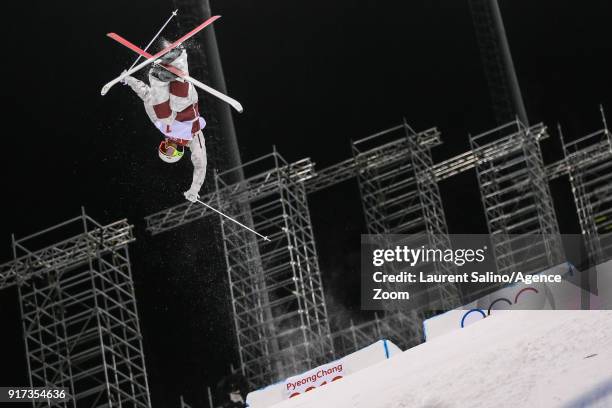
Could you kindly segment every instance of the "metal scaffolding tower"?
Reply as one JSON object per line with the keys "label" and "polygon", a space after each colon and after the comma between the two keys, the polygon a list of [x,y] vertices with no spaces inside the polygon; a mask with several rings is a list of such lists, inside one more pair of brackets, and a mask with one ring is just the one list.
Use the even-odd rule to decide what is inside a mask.
{"label": "metal scaffolding tower", "polygon": [[[363,208],[369,233],[381,236],[392,234],[409,234],[410,246],[445,250],[451,248],[442,202],[435,175],[430,148],[441,143],[439,131],[434,128],[418,133],[404,123],[401,127],[390,131],[381,132],[352,143],[355,162],[359,168],[358,176]],[[441,284],[434,287],[413,290],[412,299],[419,297],[418,306],[409,312],[387,311],[381,321],[384,333],[401,347],[407,348],[423,342],[422,321],[430,314],[442,310],[449,310],[460,305],[460,294],[453,284]],[[454,272],[454,267],[445,263],[430,263],[418,265],[421,271],[440,274],[449,274]]]}
{"label": "metal scaffolding tower", "polygon": [[565,142],[562,137],[564,153],[582,233],[587,249],[590,260],[594,265],[612,259],[612,135],[608,129],[602,109],[604,128],[571,142]]}
{"label": "metal scaffolding tower", "polygon": [[[24,335],[31,387],[66,387],[70,396],[68,401],[52,405],[64,407],[138,407],[147,408],[151,406],[128,250],[128,244],[134,240],[131,226],[125,219],[108,225],[101,225],[83,212],[80,216],[20,239],[13,238],[14,261],[0,265],[0,290],[17,284],[20,300]],[[39,402],[34,406],[49,406],[47,402]]]}
{"label": "metal scaffolding tower", "polygon": [[525,272],[537,272],[558,264],[564,261],[564,252],[541,153],[539,141],[546,134],[546,128],[542,126],[527,127],[517,120],[484,133],[470,138],[470,142],[477,161],[475,166],[498,272],[507,273],[517,270]]}
{"label": "metal scaffolding tower", "polygon": [[[236,219],[269,237],[270,241],[254,241],[251,233],[226,219],[221,219],[225,253],[241,367],[252,388],[259,387],[311,368],[333,358],[333,349],[317,256],[305,190],[304,181],[313,176],[313,164],[307,159],[289,165],[276,151],[272,153],[217,175],[217,205]],[[246,176],[242,182],[231,183],[234,171],[242,171]]]}

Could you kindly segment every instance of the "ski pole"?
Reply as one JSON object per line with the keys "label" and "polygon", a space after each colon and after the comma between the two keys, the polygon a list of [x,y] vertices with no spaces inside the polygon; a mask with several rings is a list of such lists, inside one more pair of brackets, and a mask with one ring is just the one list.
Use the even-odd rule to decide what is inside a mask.
{"label": "ski pole", "polygon": [[[153,38],[148,44],[145,48],[144,50],[147,51],[153,43],[159,36],[165,28],[170,22],[178,13],[178,9],[176,10],[175,10],[164,24]],[[137,64],[141,57],[141,55],[139,55],[133,63],[128,70],[129,71],[130,70]]]}
{"label": "ski pole", "polygon": [[203,205],[211,210],[215,212],[244,228],[262,238],[266,241],[271,241],[268,237],[261,234],[257,232],[236,220],[229,216],[214,208],[209,205],[198,199],[196,199],[197,202]]}

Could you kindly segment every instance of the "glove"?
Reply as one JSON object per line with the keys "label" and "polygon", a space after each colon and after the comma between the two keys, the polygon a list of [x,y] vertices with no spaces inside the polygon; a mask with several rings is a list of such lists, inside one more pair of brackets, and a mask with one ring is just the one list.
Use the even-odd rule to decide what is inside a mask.
{"label": "glove", "polygon": [[[123,85],[127,85],[127,78],[130,76],[127,76],[125,77],[119,82]],[[127,71],[128,70],[124,70],[122,73],[122,75],[126,73]]]}
{"label": "glove", "polygon": [[197,194],[198,193],[191,190],[187,190],[189,191],[184,192],[184,195],[187,200],[193,203],[194,203],[201,197]]}

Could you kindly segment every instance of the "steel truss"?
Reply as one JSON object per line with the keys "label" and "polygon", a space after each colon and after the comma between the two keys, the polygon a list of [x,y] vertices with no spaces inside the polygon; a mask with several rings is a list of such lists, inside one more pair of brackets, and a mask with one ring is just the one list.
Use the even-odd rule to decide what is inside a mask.
{"label": "steel truss", "polygon": [[[409,234],[410,246],[445,250],[451,247],[440,194],[433,170],[431,148],[440,143],[438,130],[434,128],[418,133],[404,123],[401,127],[377,134],[354,142],[352,146],[355,161],[359,167],[358,178],[368,233],[380,236],[386,236],[390,234]],[[423,342],[422,321],[432,313],[442,310],[449,310],[460,305],[460,296],[456,286],[449,284],[442,284],[432,287],[413,289],[411,297],[418,306],[409,312],[387,311],[381,321],[385,336],[389,337],[401,347],[407,348]],[[453,267],[445,263],[428,263],[419,265],[420,270],[432,273],[445,274],[454,273]],[[423,143],[424,140],[436,140],[436,143]]]}
{"label": "steel truss", "polygon": [[541,153],[539,141],[546,133],[546,129],[541,126],[528,127],[517,120],[487,132],[469,138],[472,149],[477,158],[476,171],[497,267],[499,273],[507,273],[518,270],[525,272],[537,272],[560,263],[564,260],[564,252]]}
{"label": "steel truss", "polygon": [[[213,214],[202,206],[185,202],[150,215],[145,218],[147,229],[153,236]],[[321,170],[316,170],[305,182],[307,193],[313,193],[357,177],[360,170],[360,166],[353,157]],[[483,158],[495,157],[496,151],[484,148],[478,148],[458,155],[433,165],[433,175],[438,182],[475,168],[477,163]],[[569,166],[564,158],[545,167],[546,179],[552,180],[569,174]],[[432,132],[421,136],[427,136],[420,140],[420,145],[434,147],[441,144],[439,134]],[[545,126],[539,124],[530,126],[529,132],[537,136],[541,141],[549,137]],[[216,192],[204,196],[202,200],[210,204],[216,203]],[[400,125],[370,136],[375,137],[380,134],[386,134],[402,129],[405,125]],[[380,156],[377,160],[384,160],[384,156]],[[376,165],[373,160],[369,165]]]}
{"label": "steel truss", "polygon": [[[202,206],[185,202],[145,217],[147,229],[153,236],[213,214]],[[337,164],[316,172],[313,168],[309,169],[310,175],[303,180],[308,194],[330,187],[338,183],[358,177],[360,166],[353,157]],[[435,146],[441,143],[438,133],[433,130],[420,134],[419,144],[426,146]],[[202,200],[212,205],[217,199],[215,191],[204,196]],[[386,155],[378,157],[371,157],[368,166],[374,166],[379,162],[386,159]],[[394,132],[403,129],[404,125],[400,125],[380,133]],[[306,159],[297,163],[305,162]]]}
{"label": "steel truss", "polygon": [[[256,241],[251,233],[226,219],[221,219],[224,245],[241,367],[251,386],[256,388],[311,368],[333,358],[333,349],[317,256],[305,190],[304,181],[313,176],[313,165],[308,159],[289,165],[277,152],[217,175],[218,206],[242,223],[269,237],[270,241]],[[246,176],[240,183],[230,183],[233,171],[243,171]]]}
{"label": "steel truss", "polygon": [[602,116],[604,120],[604,129],[598,131],[571,142],[567,143],[562,139],[565,158],[569,171],[569,178],[579,218],[581,229],[590,259],[593,264],[601,263],[612,258],[612,135],[607,127],[602,109]]}
{"label": "steel truss", "polygon": [[[82,215],[35,234],[19,239],[13,238],[14,260],[1,267],[1,288],[18,285],[27,358],[31,387],[66,387],[71,398],[64,403],[50,404],[42,401],[33,406],[90,407],[150,407],[150,399],[129,259],[128,244],[134,240],[131,225],[125,220],[103,226],[84,213]],[[40,249],[32,249],[41,243],[68,234],[72,236]]]}

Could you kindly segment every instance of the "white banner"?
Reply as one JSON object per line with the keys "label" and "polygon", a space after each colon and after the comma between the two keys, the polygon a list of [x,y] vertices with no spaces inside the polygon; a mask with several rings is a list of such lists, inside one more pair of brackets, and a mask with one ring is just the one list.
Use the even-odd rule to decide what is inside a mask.
{"label": "white banner", "polygon": [[391,342],[386,340],[381,340],[373,344],[333,362],[321,366],[279,382],[249,393],[247,397],[247,403],[250,408],[266,408],[271,407],[281,402],[342,378],[379,363],[401,353],[400,349]]}
{"label": "white banner", "polygon": [[341,360],[329,364],[320,366],[314,369],[296,376],[286,379],[284,386],[287,396],[290,398],[312,390],[342,378],[346,375],[345,368]]}

